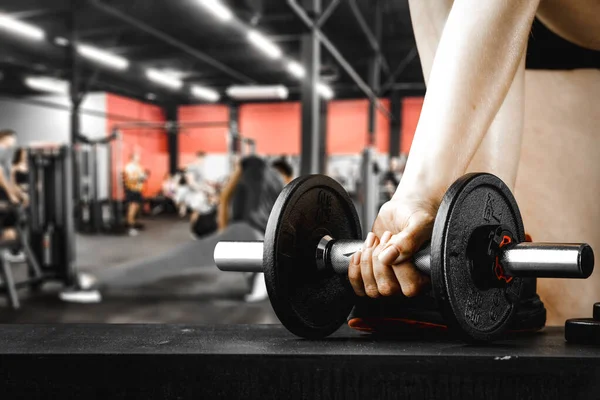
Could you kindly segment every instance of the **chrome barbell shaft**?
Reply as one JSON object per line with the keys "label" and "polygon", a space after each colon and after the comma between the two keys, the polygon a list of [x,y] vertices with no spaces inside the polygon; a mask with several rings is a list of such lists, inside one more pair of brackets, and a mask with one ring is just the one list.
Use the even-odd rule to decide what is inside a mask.
{"label": "chrome barbell shaft", "polygon": [[[590,246],[586,244],[533,243],[524,242],[513,246],[501,252],[499,260],[509,276],[526,277],[573,278],[585,279],[591,275],[594,265],[594,255]],[[214,259],[218,268],[223,271],[250,272],[263,272],[263,241],[239,241],[237,242],[219,242],[215,248]],[[353,240],[336,240],[324,238],[319,244],[315,256],[320,267],[332,268],[336,273],[341,274],[347,273],[350,257],[362,247],[363,241]],[[413,260],[418,270],[426,274],[430,275],[430,249],[428,246],[418,251]]]}

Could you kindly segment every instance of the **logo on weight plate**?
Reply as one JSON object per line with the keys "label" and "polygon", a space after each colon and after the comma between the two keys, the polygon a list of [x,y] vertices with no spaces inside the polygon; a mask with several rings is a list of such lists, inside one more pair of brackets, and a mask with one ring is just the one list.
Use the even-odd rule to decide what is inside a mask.
{"label": "logo on weight plate", "polygon": [[493,295],[492,298],[492,305],[489,312],[489,316],[491,321],[496,322],[499,318],[500,314],[501,302],[501,295],[499,290],[495,290]]}
{"label": "logo on weight plate", "polygon": [[500,217],[501,219],[502,215],[503,214],[495,212],[494,207],[494,200],[491,194],[489,193],[488,193],[485,204],[484,212],[483,217],[485,221],[489,223],[494,219],[497,223],[501,222]]}
{"label": "logo on weight plate", "polygon": [[332,205],[332,201],[331,197],[328,193],[324,191],[320,191],[318,195],[317,204],[317,212],[316,219],[319,224],[325,223],[329,222],[331,215]]}
{"label": "logo on weight plate", "polygon": [[481,307],[483,303],[483,299],[481,294],[476,291],[471,289],[470,295],[466,301],[465,312],[465,316],[468,321],[470,321],[473,326],[478,326],[481,321]]}

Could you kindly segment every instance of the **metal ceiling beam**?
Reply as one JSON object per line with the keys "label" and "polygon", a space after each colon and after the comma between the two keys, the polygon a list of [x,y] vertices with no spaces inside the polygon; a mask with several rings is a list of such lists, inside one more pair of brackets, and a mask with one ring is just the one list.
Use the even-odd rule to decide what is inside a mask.
{"label": "metal ceiling beam", "polygon": [[326,23],[326,22],[336,9],[341,2],[343,0],[333,0],[330,4],[323,12],[320,16],[316,24],[319,27]]}
{"label": "metal ceiling beam", "polygon": [[351,9],[353,14],[371,47],[372,50],[379,56],[381,60],[381,64],[385,73],[388,74],[390,73],[390,68],[388,63],[383,54],[380,43],[378,39],[376,34],[372,32],[370,28],[358,6],[355,0],[348,0]]}
{"label": "metal ceiling beam", "polygon": [[132,17],[121,11],[98,0],[89,0],[90,3],[98,9],[150,35],[179,49],[183,52],[194,58],[219,70],[233,78],[244,83],[256,83],[256,81],[242,73],[233,69],[204,53],[150,26],[139,20]]}
{"label": "metal ceiling beam", "polygon": [[389,77],[385,84],[381,87],[381,92],[384,93],[392,87],[395,83],[397,78],[405,71],[408,66],[416,57],[418,53],[415,45],[409,52],[401,61],[397,67],[394,71]]}
{"label": "metal ceiling beam", "polygon": [[314,21],[310,18],[303,8],[298,4],[296,0],[287,0],[288,4],[292,9],[311,31],[313,30],[321,43],[329,52],[337,62],[346,72],[367,97],[374,101],[380,111],[389,118],[393,118],[388,109],[380,102],[377,95],[372,89],[360,76],[334,45],[316,25]]}

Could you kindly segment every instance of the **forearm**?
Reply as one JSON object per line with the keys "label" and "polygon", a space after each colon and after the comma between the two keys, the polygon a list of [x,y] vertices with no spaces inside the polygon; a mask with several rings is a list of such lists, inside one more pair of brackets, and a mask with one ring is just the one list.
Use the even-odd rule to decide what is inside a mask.
{"label": "forearm", "polygon": [[429,80],[427,93],[404,176],[396,195],[416,190],[426,190],[438,201],[451,183],[464,173],[507,94],[524,51],[538,1],[520,1],[514,0],[498,1],[456,0],[446,23],[436,54]]}

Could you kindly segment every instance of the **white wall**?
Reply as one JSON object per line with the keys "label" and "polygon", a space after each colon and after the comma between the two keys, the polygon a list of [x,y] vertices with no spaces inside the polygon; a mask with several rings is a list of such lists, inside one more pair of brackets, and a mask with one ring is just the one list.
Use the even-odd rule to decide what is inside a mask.
{"label": "white wall", "polygon": [[[0,98],[0,129],[14,129],[17,133],[19,146],[25,146],[41,142],[68,143],[70,136],[70,113],[68,109],[70,102],[68,96],[56,95],[30,96],[31,103],[26,99],[6,99]],[[84,111],[81,115],[81,133],[92,138],[96,138],[106,136],[106,118],[102,116],[88,115]],[[107,196],[108,159],[105,149],[100,146],[98,158],[99,188],[99,196],[102,198]],[[89,93],[82,104],[82,109],[102,113],[106,113],[106,93]],[[36,101],[51,103],[65,108],[64,110],[39,104],[32,104]]]}

